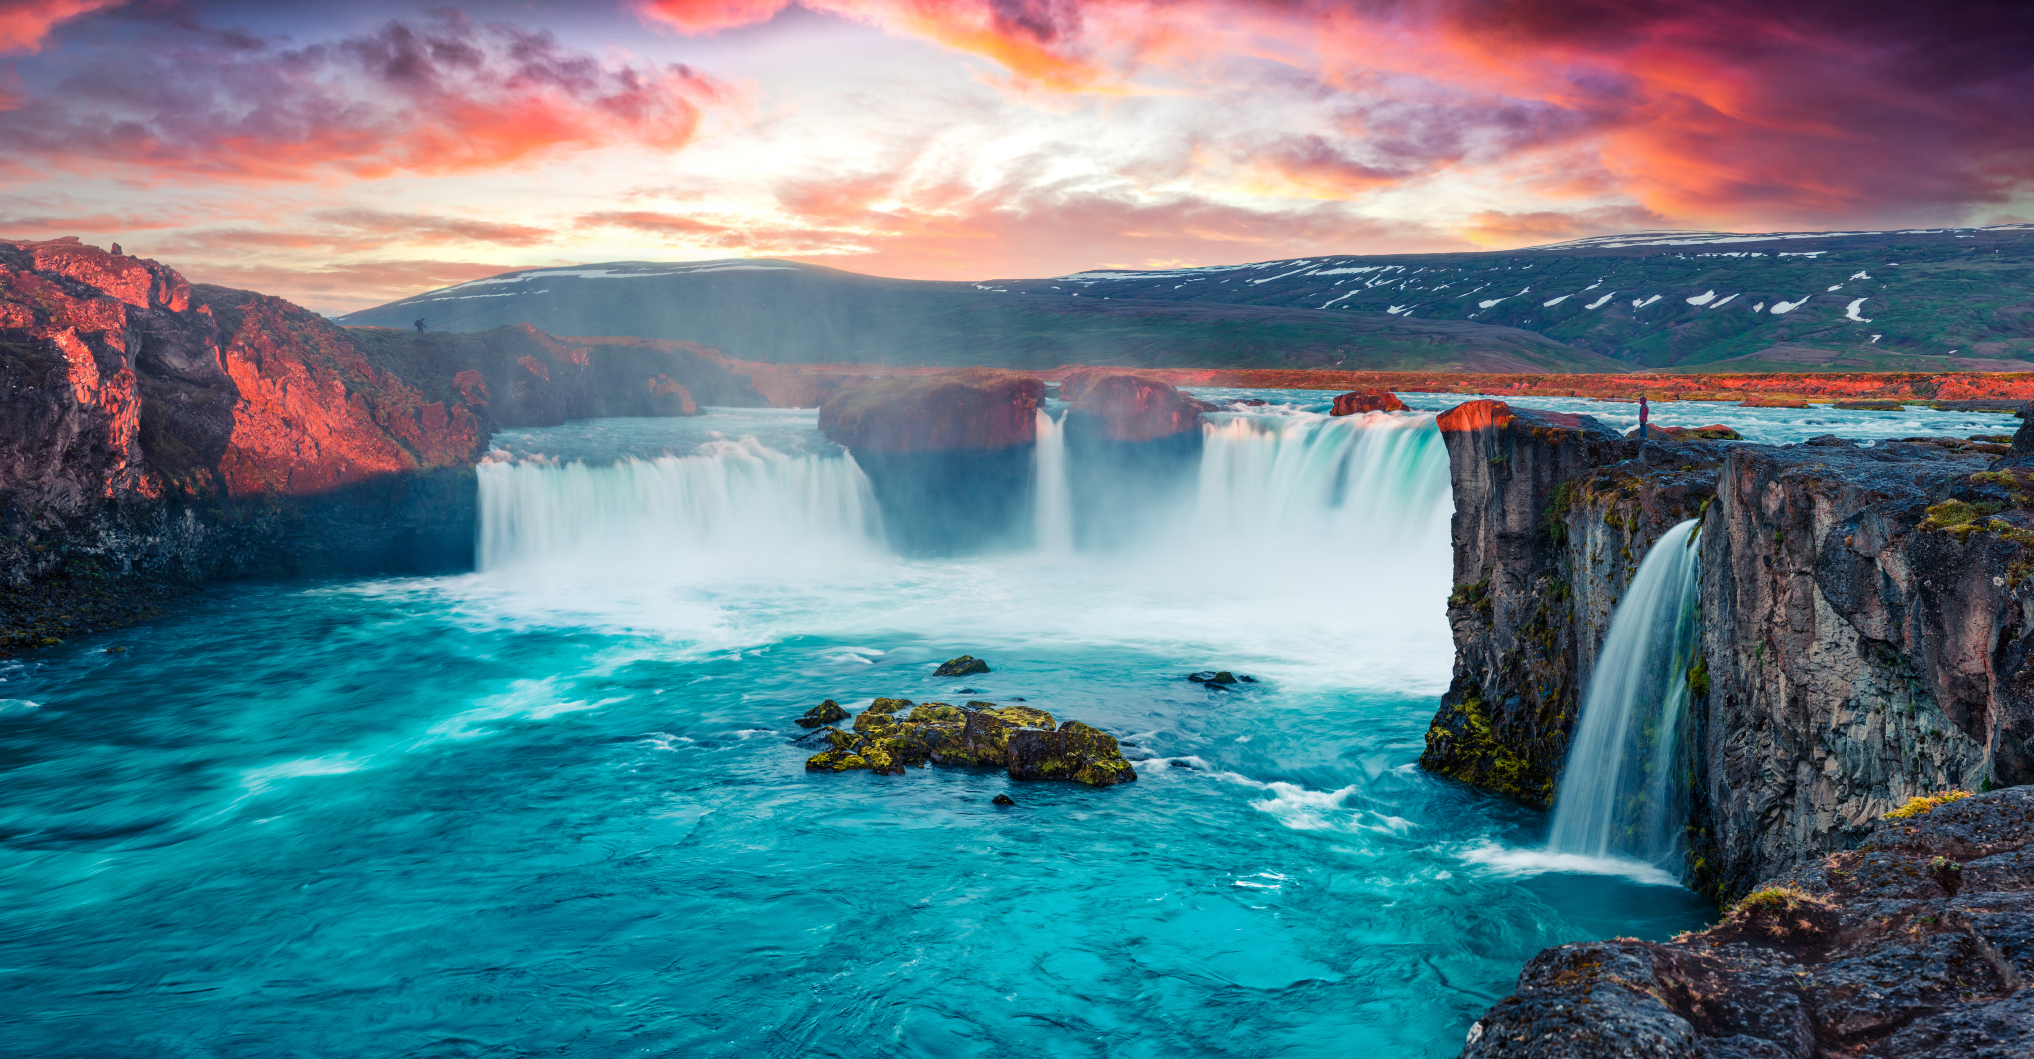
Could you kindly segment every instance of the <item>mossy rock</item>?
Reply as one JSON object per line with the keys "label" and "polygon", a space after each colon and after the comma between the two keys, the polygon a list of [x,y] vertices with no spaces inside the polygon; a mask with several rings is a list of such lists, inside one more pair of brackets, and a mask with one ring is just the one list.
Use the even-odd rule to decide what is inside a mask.
{"label": "mossy rock", "polygon": [[1006,767],[1010,734],[1019,728],[990,712],[969,713],[952,740],[932,749],[931,760],[942,765],[969,765],[983,767]]}
{"label": "mossy rock", "polygon": [[833,727],[827,727],[821,734],[830,747],[837,750],[853,751],[864,739],[858,734],[849,732]]}
{"label": "mossy rock", "polygon": [[887,733],[897,727],[900,722],[892,713],[869,710],[856,716],[852,726],[855,731],[870,735],[879,735]]}
{"label": "mossy rock", "polygon": [[868,708],[868,712],[884,714],[893,714],[903,710],[911,708],[913,704],[911,700],[899,698],[884,698],[880,697],[873,700]]}
{"label": "mossy rock", "polygon": [[941,721],[963,722],[967,713],[960,708],[949,704],[936,702],[924,702],[914,707],[906,719],[910,723]]}
{"label": "mossy rock", "polygon": [[1137,780],[1135,770],[1122,756],[1116,739],[1105,732],[1077,721],[1070,721],[1055,731],[1027,728],[1011,732],[1008,743],[1009,773],[1014,780],[1069,780],[1095,786],[1107,786]]}
{"label": "mossy rock", "polygon": [[833,749],[815,755],[808,759],[805,766],[807,771],[824,772],[839,772],[870,769],[870,762],[863,757],[845,750]]}
{"label": "mossy rock", "polygon": [[935,676],[964,676],[992,672],[987,663],[970,655],[961,655],[942,664],[935,670]]}
{"label": "mossy rock", "polygon": [[927,726],[915,724],[901,725],[894,735],[885,735],[874,740],[875,745],[900,765],[906,767],[925,767],[930,759],[931,749],[924,730]]}
{"label": "mossy rock", "polygon": [[904,766],[897,756],[884,746],[885,740],[876,740],[866,743],[859,753],[871,771],[880,775],[901,775],[904,771]]}
{"label": "mossy rock", "polygon": [[1423,769],[1502,794],[1523,803],[1544,808],[1551,806],[1555,790],[1555,777],[1534,767],[1522,754],[1505,744],[1484,712],[1479,697],[1469,696],[1454,706],[1443,705],[1426,734],[1426,749],[1418,763]]}
{"label": "mossy rock", "polygon": [[983,711],[994,715],[1014,725],[1039,728],[1050,731],[1056,727],[1055,719],[1045,711],[1019,705],[1013,705]]}
{"label": "mossy rock", "polygon": [[809,710],[803,715],[795,719],[795,723],[801,727],[814,728],[832,724],[848,718],[851,714],[834,700],[828,699],[819,705]]}

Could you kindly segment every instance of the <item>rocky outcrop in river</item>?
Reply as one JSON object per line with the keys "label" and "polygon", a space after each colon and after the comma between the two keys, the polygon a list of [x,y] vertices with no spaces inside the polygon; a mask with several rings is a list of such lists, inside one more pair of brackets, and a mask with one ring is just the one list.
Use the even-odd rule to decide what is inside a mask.
{"label": "rocky outcrop in river", "polygon": [[806,770],[818,772],[870,771],[880,775],[901,775],[906,768],[935,765],[1001,768],[1018,780],[1064,780],[1095,786],[1110,786],[1138,779],[1133,767],[1122,756],[1115,737],[1076,720],[1058,724],[1050,713],[1026,706],[972,700],[963,706],[877,697],[846,731],[831,724],[847,718],[846,711],[829,699],[796,721],[802,727],[818,727],[814,735],[829,747],[807,760]]}

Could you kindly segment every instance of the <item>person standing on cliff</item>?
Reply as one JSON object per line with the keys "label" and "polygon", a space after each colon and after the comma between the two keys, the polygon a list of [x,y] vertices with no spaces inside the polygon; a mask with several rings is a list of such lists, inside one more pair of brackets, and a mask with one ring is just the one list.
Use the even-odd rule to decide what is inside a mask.
{"label": "person standing on cliff", "polygon": [[425,319],[421,318],[415,321],[414,325],[418,333],[423,333],[426,328]]}
{"label": "person standing on cliff", "polygon": [[1644,442],[1648,436],[1649,407],[1646,395],[1642,394],[1638,403],[1639,407],[1639,425],[1638,429],[1639,439]]}

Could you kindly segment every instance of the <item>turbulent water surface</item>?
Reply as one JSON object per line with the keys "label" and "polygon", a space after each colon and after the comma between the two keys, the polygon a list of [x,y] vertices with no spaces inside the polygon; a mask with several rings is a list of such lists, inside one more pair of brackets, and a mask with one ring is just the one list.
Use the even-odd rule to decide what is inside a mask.
{"label": "turbulent water surface", "polygon": [[[1708,907],[1658,874],[1542,853],[1545,817],[1423,774],[1412,765],[1449,669],[1446,461],[1428,415],[1321,418],[1321,395],[1298,394],[1251,417],[1214,416],[1201,472],[1132,548],[1079,550],[1060,513],[1040,516],[1044,549],[940,560],[901,560],[884,547],[879,513],[852,461],[818,439],[810,412],[724,411],[689,420],[600,421],[506,435],[482,474],[482,570],[469,576],[228,585],[159,623],[65,645],[0,669],[0,1049],[32,1056],[508,1055],[1448,1056],[1536,949],[1563,941],[1626,934],[1656,939],[1703,923]],[[997,772],[927,769],[896,777],[806,774],[791,718],[827,696],[855,706],[877,695],[1026,702],[1119,733],[1142,778],[1113,790],[1012,782]],[[932,664],[963,651],[989,659],[995,672],[961,681],[932,678]],[[1252,674],[1257,687],[1210,693],[1182,677],[1204,667]]]}

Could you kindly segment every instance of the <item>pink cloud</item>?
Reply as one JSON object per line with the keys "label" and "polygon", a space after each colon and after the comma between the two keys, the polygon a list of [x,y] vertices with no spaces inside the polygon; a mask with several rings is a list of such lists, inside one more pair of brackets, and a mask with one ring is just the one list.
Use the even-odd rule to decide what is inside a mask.
{"label": "pink cloud", "polygon": [[670,151],[692,140],[704,109],[723,99],[720,83],[683,65],[643,66],[572,52],[548,34],[505,24],[478,25],[448,11],[421,25],[393,21],[373,33],[303,48],[279,49],[241,35],[165,28],[164,39],[148,51],[87,50],[68,58],[69,75],[51,91],[29,96],[0,113],[0,138],[8,142],[13,162],[61,172],[122,174],[145,180],[273,182],[377,178],[395,173],[446,174],[498,168],[553,151],[627,145]]}

